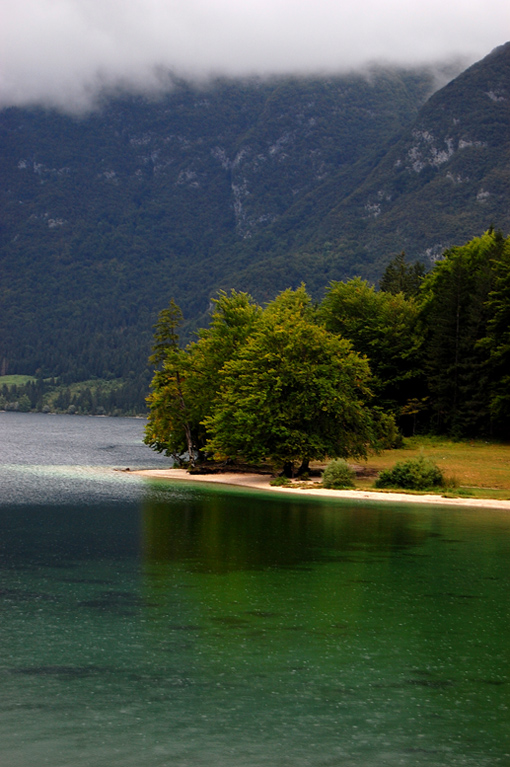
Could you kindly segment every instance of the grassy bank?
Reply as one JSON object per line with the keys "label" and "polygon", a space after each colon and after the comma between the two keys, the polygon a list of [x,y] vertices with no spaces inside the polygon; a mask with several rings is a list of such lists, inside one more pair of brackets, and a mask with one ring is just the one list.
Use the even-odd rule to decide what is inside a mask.
{"label": "grassy bank", "polygon": [[356,487],[368,489],[373,487],[375,477],[381,470],[391,468],[399,461],[404,461],[422,455],[434,461],[444,474],[448,484],[448,489],[442,493],[448,495],[481,498],[510,499],[510,444],[497,443],[478,440],[456,442],[441,438],[425,437],[406,438],[403,448],[385,451],[378,456],[370,456],[366,462],[359,465],[364,471],[356,480]]}

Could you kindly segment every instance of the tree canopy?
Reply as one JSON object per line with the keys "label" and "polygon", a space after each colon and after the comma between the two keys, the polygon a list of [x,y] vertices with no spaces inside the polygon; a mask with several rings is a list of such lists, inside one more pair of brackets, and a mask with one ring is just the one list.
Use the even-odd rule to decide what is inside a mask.
{"label": "tree canopy", "polygon": [[354,349],[368,358],[373,376],[372,386],[378,405],[398,415],[401,409],[412,398],[423,390],[421,352],[421,338],[417,325],[419,314],[419,304],[412,298],[408,298],[401,292],[395,293],[378,291],[366,281],[356,278],[345,282],[332,282],[319,308],[319,315],[329,331],[350,340]]}
{"label": "tree canopy", "polygon": [[[422,280],[417,295],[378,289],[360,278],[331,283],[321,303],[314,306],[304,286],[282,292],[263,309],[245,293],[222,293],[214,301],[209,325],[184,349],[179,346],[177,330],[181,314],[174,304],[160,314],[151,361],[158,365],[148,400],[150,413],[146,441],[156,449],[178,456],[184,454],[253,462],[268,460],[290,472],[314,459],[360,457],[395,438],[395,421],[405,433],[427,430],[458,437],[486,436],[507,437],[510,424],[510,240],[492,228],[466,244],[447,250]],[[403,257],[395,264],[406,271]]]}
{"label": "tree canopy", "polygon": [[349,341],[329,331],[321,324],[305,288],[283,292],[262,311],[246,294],[222,294],[216,302],[209,328],[202,332],[198,341],[177,352],[172,346],[161,370],[155,373],[149,402],[150,412],[146,441],[157,449],[173,454],[183,447],[186,422],[193,437],[193,451],[213,455],[217,458],[252,462],[266,460],[291,472],[298,463],[304,468],[310,460],[330,457],[365,456],[367,451],[394,437],[394,420],[371,406],[371,373],[367,360],[354,351]]}
{"label": "tree canopy", "polygon": [[416,262],[410,265],[407,261],[405,252],[402,252],[393,258],[387,266],[383,275],[379,282],[379,287],[381,291],[394,294],[403,293],[407,298],[416,296],[419,292],[420,286],[425,274],[425,265],[421,262]]}
{"label": "tree canopy", "polygon": [[204,423],[212,434],[207,446],[217,454],[254,461],[265,458],[288,465],[328,457],[365,456],[369,447],[378,443],[380,421],[369,408],[371,375],[368,362],[354,351],[347,340],[330,333],[313,320],[309,298],[303,287],[295,291],[287,290],[268,306],[259,325],[235,358],[228,361],[222,370],[219,402],[213,413]]}
{"label": "tree canopy", "polygon": [[200,331],[198,341],[189,344],[185,350],[179,347],[178,328],[182,319],[181,311],[172,300],[169,308],[162,311],[155,326],[154,346],[150,361],[159,366],[154,375],[151,387],[152,391],[147,399],[149,407],[149,418],[145,441],[153,448],[176,458],[186,452],[191,459],[205,447],[206,433],[202,422],[209,415],[216,400],[220,382],[219,371],[245,340],[256,322],[261,311],[247,294],[232,291],[230,295],[222,293],[213,302],[213,310],[209,327]]}

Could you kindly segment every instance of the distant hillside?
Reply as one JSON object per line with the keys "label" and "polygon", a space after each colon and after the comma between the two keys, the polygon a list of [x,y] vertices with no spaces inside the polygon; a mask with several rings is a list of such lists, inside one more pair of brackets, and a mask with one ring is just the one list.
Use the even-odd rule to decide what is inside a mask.
{"label": "distant hillside", "polygon": [[428,98],[438,84],[432,71],[384,69],[335,78],[220,81],[203,90],[180,82],[160,101],[127,96],[105,102],[101,110],[79,119],[40,109],[0,111],[2,187],[0,191],[0,373],[41,374],[69,381],[96,377],[134,379],[147,376],[146,361],[156,314],[173,297],[184,311],[189,331],[200,322],[216,289],[235,287],[252,292],[260,302],[271,298],[281,289],[304,282],[318,296],[330,280],[361,274],[375,281],[390,258],[405,248],[412,257],[434,256],[446,245],[465,241],[493,224],[508,231],[508,94],[510,46],[506,44]]}

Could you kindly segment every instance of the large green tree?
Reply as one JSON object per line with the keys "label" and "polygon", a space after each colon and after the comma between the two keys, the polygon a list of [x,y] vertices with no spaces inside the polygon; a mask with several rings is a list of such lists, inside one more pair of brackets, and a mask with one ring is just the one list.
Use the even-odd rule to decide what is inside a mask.
{"label": "large green tree", "polygon": [[371,393],[370,388],[371,375],[368,361],[354,352],[349,341],[329,332],[315,321],[310,299],[302,286],[295,291],[288,290],[278,296],[265,310],[259,323],[235,356],[220,371],[221,383],[215,409],[204,421],[209,434],[208,448],[218,456],[253,461],[268,459],[289,473],[298,465],[304,470],[310,460],[330,457],[365,456],[371,447],[376,447],[384,437],[393,436],[393,420],[370,408]]}
{"label": "large green tree", "polygon": [[406,298],[402,292],[396,293],[378,291],[367,282],[358,277],[346,282],[332,282],[319,308],[319,316],[328,330],[350,340],[355,350],[368,358],[373,376],[372,386],[376,404],[398,417],[411,401],[425,396],[425,386],[421,357],[421,336],[417,329],[418,303],[412,298]]}
{"label": "large green tree", "polygon": [[151,392],[147,398],[149,409],[149,417],[144,441],[154,449],[172,456],[177,459],[186,451],[193,463],[195,452],[195,447],[192,431],[193,412],[187,394],[187,381],[189,373],[189,357],[179,346],[178,328],[182,321],[182,312],[172,299],[168,308],[161,311],[155,326],[153,352],[149,359],[156,367],[151,386]]}
{"label": "large green tree", "polygon": [[207,436],[203,422],[210,414],[216,402],[220,383],[219,372],[227,361],[231,359],[253,331],[261,315],[261,310],[247,294],[233,291],[228,295],[223,292],[212,302],[213,306],[209,327],[200,331],[198,341],[189,344],[184,350],[179,345],[178,328],[183,318],[180,310],[172,300],[169,307],[161,312],[155,328],[155,340],[150,361],[157,366],[151,385],[151,392],[147,399],[149,411],[145,442],[155,449],[177,458],[187,452],[192,462],[204,450]]}

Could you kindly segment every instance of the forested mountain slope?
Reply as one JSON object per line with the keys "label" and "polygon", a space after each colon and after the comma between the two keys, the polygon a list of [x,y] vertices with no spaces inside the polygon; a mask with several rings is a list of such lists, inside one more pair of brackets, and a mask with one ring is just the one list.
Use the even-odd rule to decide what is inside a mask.
{"label": "forested mountain slope", "polygon": [[389,251],[402,248],[411,256],[423,259],[438,257],[449,245],[462,243],[476,234],[480,234],[492,224],[508,233],[510,228],[510,42],[464,72],[431,97],[421,110],[415,123],[398,144],[391,149],[378,166],[349,199],[341,202],[323,223],[320,234],[328,233],[340,247],[354,251],[356,241],[361,242],[360,253],[379,270]]}
{"label": "forested mountain slope", "polygon": [[105,100],[100,110],[78,118],[40,109],[10,109],[0,112],[1,169],[0,212],[1,303],[0,362],[3,372],[52,375],[77,380],[92,377],[137,377],[145,371],[152,323],[172,296],[181,306],[191,328],[207,310],[211,296],[219,287],[249,290],[260,301],[272,299],[279,290],[305,282],[317,297],[329,281],[359,274],[375,280],[393,255],[405,248],[412,257],[435,255],[445,246],[463,242],[491,225],[508,230],[509,44],[497,50],[426,100],[437,84],[432,71],[383,69],[336,78],[218,81],[205,88],[176,82],[166,96],[154,99],[125,96]]}
{"label": "forested mountain slope", "polygon": [[0,359],[6,372],[32,373],[40,367],[51,376],[66,372],[77,378],[108,375],[121,376],[145,367],[153,321],[172,295],[189,318],[203,314],[217,285],[232,283],[239,269],[252,261],[252,252],[243,253],[244,245],[281,218],[293,203],[332,178],[336,200],[352,189],[355,163],[380,155],[408,126],[434,85],[431,72],[380,70],[370,73],[321,80],[221,81],[202,89],[177,82],[166,97],[152,101],[128,96],[106,101],[98,112],[79,118],[40,109],[7,109],[0,114],[1,156],[1,220],[2,318]]}
{"label": "forested mountain slope", "polygon": [[[507,234],[510,229],[510,42],[468,69],[432,95],[420,111],[415,121],[368,173],[360,173],[355,179],[351,193],[338,197],[328,183],[297,202],[274,228],[277,234],[291,229],[296,243],[290,268],[303,275],[311,288],[319,289],[325,274],[339,280],[357,274],[372,280],[379,277],[392,254],[405,250],[409,257],[429,263],[450,246],[463,243],[494,225]],[[271,257],[254,268],[262,274],[265,265],[275,273],[289,270],[289,257],[285,253],[280,259]],[[239,284],[254,277],[252,265],[239,279]]]}

